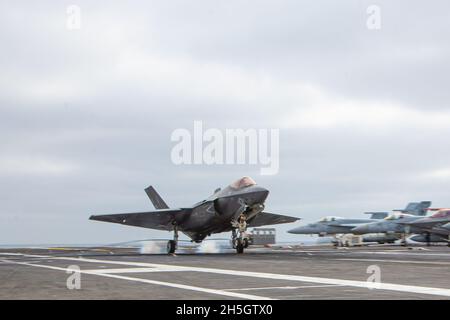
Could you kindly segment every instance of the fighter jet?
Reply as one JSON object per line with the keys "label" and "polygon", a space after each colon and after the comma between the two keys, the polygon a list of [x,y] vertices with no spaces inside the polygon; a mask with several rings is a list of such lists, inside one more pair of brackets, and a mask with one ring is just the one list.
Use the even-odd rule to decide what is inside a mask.
{"label": "fighter jet", "polygon": [[402,222],[409,222],[423,218],[426,214],[428,209],[431,205],[431,201],[423,201],[419,202],[413,202],[408,204],[405,209],[392,210],[395,212],[382,220],[375,222],[364,224],[357,226],[351,230],[352,233],[357,234],[379,233],[404,235],[412,231],[419,231],[418,229],[408,230]]}
{"label": "fighter jet", "polygon": [[237,253],[243,253],[248,244],[247,227],[253,227],[294,222],[300,218],[264,212],[264,204],[269,192],[266,188],[256,185],[254,180],[249,177],[243,177],[222,190],[218,187],[210,197],[191,206],[180,208],[169,208],[164,201],[152,186],[145,189],[148,196],[157,210],[145,212],[112,214],[104,215],[92,215],[89,220],[95,220],[153,229],[170,231],[174,232],[173,240],[167,242],[167,253],[174,254],[178,244],[178,235],[180,231],[186,235],[194,242],[199,243],[211,234],[232,231],[232,244]]}
{"label": "fighter jet", "polygon": [[333,216],[327,216],[320,219],[319,221],[302,226],[297,227],[288,231],[288,233],[295,234],[316,234],[320,236],[343,234],[349,233],[355,227],[360,224],[364,224],[376,221],[385,217],[388,213],[382,213],[378,212],[376,213],[368,213],[372,215],[370,219],[352,219]]}
{"label": "fighter jet", "polygon": [[402,237],[402,244],[406,245],[406,237],[410,234],[417,234],[410,239],[420,242],[427,242],[428,246],[432,242],[437,242],[443,239],[449,239],[450,233],[450,209],[427,209],[430,210],[438,210],[438,212],[428,217],[410,215],[399,213],[395,213],[384,219],[383,221],[361,225],[352,229],[352,233],[357,234],[377,233],[398,234]]}
{"label": "fighter jet", "polygon": [[[381,221],[388,216],[388,212],[367,212],[364,214],[371,214],[371,219],[353,219],[331,216],[325,217],[314,223],[298,227],[288,231],[289,233],[296,234],[317,234],[320,236],[353,233],[354,228],[358,226]],[[422,216],[426,214],[426,209],[431,205],[431,201],[422,201],[421,203],[413,202],[408,204],[405,209],[395,210],[400,212]],[[378,233],[376,230],[370,233]]]}
{"label": "fighter jet", "polygon": [[424,218],[422,216],[418,216],[396,212],[379,221],[360,225],[353,228],[350,232],[358,235],[376,233],[380,234],[381,233],[392,236],[398,234],[398,239],[402,238],[404,243],[406,243],[406,235],[409,233],[420,233],[420,229],[416,228],[407,227],[403,222],[410,222]]}

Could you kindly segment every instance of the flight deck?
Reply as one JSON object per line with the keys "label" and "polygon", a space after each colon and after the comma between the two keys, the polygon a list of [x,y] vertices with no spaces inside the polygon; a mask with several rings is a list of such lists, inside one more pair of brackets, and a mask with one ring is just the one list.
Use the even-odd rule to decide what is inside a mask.
{"label": "flight deck", "polygon": [[[13,248],[0,250],[0,299],[221,299],[434,299],[450,299],[450,248],[443,246],[405,248],[398,246],[383,245],[367,247],[335,248],[331,246],[303,247],[250,248],[243,254],[228,252],[195,254],[187,252],[174,255],[160,254],[143,254],[135,248],[100,247],[96,248]],[[79,278],[79,288],[70,287],[75,273]]]}

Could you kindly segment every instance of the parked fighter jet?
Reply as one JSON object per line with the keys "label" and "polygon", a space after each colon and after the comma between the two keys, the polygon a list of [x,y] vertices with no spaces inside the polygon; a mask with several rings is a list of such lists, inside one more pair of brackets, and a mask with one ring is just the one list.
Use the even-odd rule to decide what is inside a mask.
{"label": "parked fighter jet", "polygon": [[167,242],[167,253],[174,253],[177,247],[178,239],[178,231],[184,232],[194,242],[198,243],[214,233],[232,231],[232,243],[238,254],[242,253],[248,245],[248,240],[246,232],[246,227],[252,227],[293,222],[300,218],[263,212],[265,201],[270,191],[257,185],[252,178],[243,177],[222,190],[218,188],[210,197],[191,206],[187,207],[170,209],[152,186],[145,189],[148,196],[157,210],[148,212],[129,213],[102,215],[93,215],[89,219],[161,230],[174,231],[174,239]]}
{"label": "parked fighter jet", "polygon": [[365,224],[362,224],[353,228],[350,232],[358,235],[376,233],[380,234],[381,233],[392,236],[396,234],[398,235],[398,239],[402,238],[405,244],[406,239],[406,235],[410,233],[419,233],[420,229],[408,227],[402,222],[411,222],[423,218],[423,216],[417,216],[408,214],[400,213],[393,213],[387,217],[382,220]]}
{"label": "parked fighter jet", "polygon": [[[405,233],[407,228],[404,223],[411,222],[423,218],[423,216],[416,216],[408,214],[398,213],[394,213],[379,221],[365,224],[362,224],[351,229],[351,233],[356,234],[379,233],[385,233],[389,234],[398,233]],[[412,233],[420,232],[420,229],[413,228]]]}
{"label": "parked fighter jet", "polygon": [[[335,217],[331,216],[325,217],[318,221],[307,225],[298,227],[288,231],[289,233],[296,234],[317,234],[320,236],[353,233],[354,228],[360,225],[366,225],[364,224],[379,222],[388,216],[388,212],[366,212],[366,214],[371,214],[371,219],[354,219]],[[426,215],[426,209],[431,205],[431,201],[423,201],[421,202],[413,202],[408,204],[405,209],[395,210],[403,213],[421,216]],[[379,233],[378,231],[370,232],[371,233]]]}
{"label": "parked fighter jet", "polygon": [[[362,224],[352,229],[351,232],[355,234],[380,233],[390,234],[394,234],[405,235],[412,230],[408,230],[402,222],[408,222],[420,219],[424,217],[428,209],[431,205],[431,201],[422,201],[420,202],[413,202],[408,204],[405,209],[393,210],[395,212],[382,220],[366,224]],[[420,231],[415,229],[411,231]]]}
{"label": "parked fighter jet", "polygon": [[427,242],[427,244],[439,241],[443,239],[449,240],[450,232],[450,209],[427,209],[430,210],[438,210],[438,212],[428,217],[409,215],[400,213],[395,213],[386,218],[382,221],[361,225],[354,228],[351,232],[355,234],[377,233],[398,234],[401,236],[403,244],[405,244],[407,235],[412,234],[417,234],[410,239],[420,242]]}
{"label": "parked fighter jet", "polygon": [[371,219],[352,219],[333,216],[322,217],[319,221],[302,226],[297,227],[288,231],[288,233],[295,234],[317,234],[320,236],[351,233],[350,232],[353,228],[360,224],[364,224],[376,221],[385,217],[388,213],[372,213]]}

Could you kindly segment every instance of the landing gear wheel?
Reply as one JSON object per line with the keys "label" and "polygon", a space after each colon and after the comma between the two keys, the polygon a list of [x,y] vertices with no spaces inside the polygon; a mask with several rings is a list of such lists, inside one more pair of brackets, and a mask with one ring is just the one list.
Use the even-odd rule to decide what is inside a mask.
{"label": "landing gear wheel", "polygon": [[173,226],[174,236],[173,240],[169,240],[167,244],[167,253],[170,254],[174,254],[176,249],[177,249],[178,239],[178,228],[176,224],[174,222]]}
{"label": "landing gear wheel", "polygon": [[167,244],[167,253],[170,254],[174,254],[176,249],[176,242],[173,240],[169,240]]}
{"label": "landing gear wheel", "polygon": [[426,240],[427,246],[431,246],[431,235],[430,233],[426,233]]}
{"label": "landing gear wheel", "polygon": [[242,240],[240,239],[238,239],[236,245],[236,251],[239,255],[240,254],[244,253],[244,244]]}
{"label": "landing gear wheel", "polygon": [[407,246],[407,242],[406,238],[407,240],[407,236],[405,233],[401,235],[401,238],[400,242],[401,246],[407,247],[405,246]]}
{"label": "landing gear wheel", "polygon": [[231,221],[232,229],[232,245],[238,254],[242,254],[244,251],[244,249],[248,247],[249,243],[246,233],[247,225],[246,221],[246,217],[244,213],[242,213],[238,219],[237,221],[233,220]]}
{"label": "landing gear wheel", "polygon": [[237,243],[237,236],[236,229],[233,229],[232,232],[232,237],[231,241],[233,249],[236,249]]}

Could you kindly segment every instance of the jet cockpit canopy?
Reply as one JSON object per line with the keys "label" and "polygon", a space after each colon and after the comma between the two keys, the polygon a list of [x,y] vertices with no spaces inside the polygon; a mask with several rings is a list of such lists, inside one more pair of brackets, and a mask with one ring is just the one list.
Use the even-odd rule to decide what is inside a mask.
{"label": "jet cockpit canopy", "polygon": [[239,190],[250,186],[256,185],[256,182],[251,178],[247,176],[246,176],[234,182],[230,185],[231,188]]}
{"label": "jet cockpit canopy", "polygon": [[342,218],[334,216],[327,216],[322,218],[318,221],[321,222],[332,222],[337,220],[338,219],[342,219]]}
{"label": "jet cockpit canopy", "polygon": [[397,220],[410,217],[414,217],[414,215],[407,214],[401,213],[393,213],[384,218],[384,220]]}

